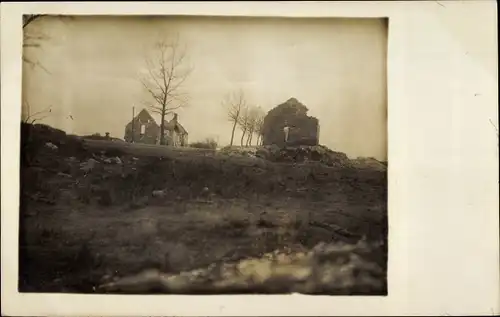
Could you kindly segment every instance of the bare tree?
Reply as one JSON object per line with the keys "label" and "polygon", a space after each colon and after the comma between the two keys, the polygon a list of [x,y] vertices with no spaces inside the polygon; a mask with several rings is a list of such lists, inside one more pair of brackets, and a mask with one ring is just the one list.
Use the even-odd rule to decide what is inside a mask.
{"label": "bare tree", "polygon": [[251,146],[254,134],[256,130],[256,126],[259,115],[260,109],[260,107],[259,107],[251,106],[248,111],[247,130],[248,133],[247,136],[246,146]]}
{"label": "bare tree", "polygon": [[244,94],[242,90],[228,94],[222,102],[223,107],[227,112],[227,119],[234,124],[232,128],[230,146],[232,146],[234,141],[234,136],[236,127],[240,121],[243,111],[246,107],[246,103]]}
{"label": "bare tree", "polygon": [[251,106],[245,104],[243,108],[242,109],[241,114],[238,121],[238,125],[240,129],[242,132],[241,141],[240,139],[240,144],[243,148],[244,138],[249,128],[250,116],[250,112]]}
{"label": "bare tree", "polygon": [[28,101],[24,102],[24,108],[22,120],[25,123],[32,124],[36,123],[36,122],[44,119],[50,115],[52,110],[50,106],[49,107],[37,112],[31,113],[31,107]]}
{"label": "bare tree", "polygon": [[256,144],[259,145],[263,140],[262,136],[264,119],[266,114],[262,108],[259,108],[257,114],[255,121],[254,130],[254,132],[257,136]]}
{"label": "bare tree", "polygon": [[165,144],[165,119],[166,115],[172,113],[174,110],[188,106],[188,94],[182,90],[184,84],[186,80],[192,72],[192,67],[184,65],[186,57],[186,49],[180,49],[178,35],[173,41],[160,41],[155,44],[153,57],[152,55],[145,58],[147,74],[140,79],[140,81],[154,103],[148,105],[152,112],[160,114],[161,118],[160,129],[160,144]]}

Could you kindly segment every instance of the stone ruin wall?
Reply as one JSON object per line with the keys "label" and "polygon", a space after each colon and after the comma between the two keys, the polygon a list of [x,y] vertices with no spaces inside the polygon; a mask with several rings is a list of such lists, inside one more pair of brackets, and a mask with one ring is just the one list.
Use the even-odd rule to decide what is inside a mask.
{"label": "stone ruin wall", "polygon": [[291,126],[288,145],[293,146],[303,145],[312,146],[319,144],[319,137],[318,132],[319,120],[316,118],[308,116],[303,113],[274,115],[273,116],[267,115],[264,121],[264,128],[263,145],[270,145],[274,144],[281,147],[284,146],[284,134],[283,129],[285,125],[285,120]]}

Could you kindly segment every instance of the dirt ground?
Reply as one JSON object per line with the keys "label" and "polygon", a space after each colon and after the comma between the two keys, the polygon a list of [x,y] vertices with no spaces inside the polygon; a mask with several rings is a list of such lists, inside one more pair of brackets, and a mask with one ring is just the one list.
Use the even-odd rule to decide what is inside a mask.
{"label": "dirt ground", "polygon": [[[147,269],[155,269],[171,274],[178,274],[220,263],[229,263],[250,258],[258,258],[277,249],[311,250],[320,243],[341,243],[354,246],[361,239],[370,242],[381,242],[369,260],[384,271],[376,287],[370,289],[373,294],[386,294],[387,232],[387,173],[378,169],[330,166],[313,161],[299,164],[273,162],[256,158],[201,154],[195,151],[180,154],[174,151],[152,155],[128,148],[126,152],[115,149],[102,153],[104,142],[97,146],[82,146],[80,140],[38,131],[24,136],[23,163],[21,173],[20,246],[20,269],[19,290],[26,292],[68,292],[93,293],[107,279],[132,275]],[[356,293],[350,283],[339,293],[348,294]],[[54,144],[58,148],[47,146],[47,142]]]}

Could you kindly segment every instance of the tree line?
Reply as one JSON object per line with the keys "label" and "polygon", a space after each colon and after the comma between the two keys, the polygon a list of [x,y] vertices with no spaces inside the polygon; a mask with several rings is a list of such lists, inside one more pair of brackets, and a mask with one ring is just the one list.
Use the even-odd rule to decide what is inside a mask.
{"label": "tree line", "polygon": [[265,111],[260,107],[247,102],[243,91],[239,90],[228,94],[221,103],[227,114],[227,118],[232,124],[230,146],[233,146],[235,142],[234,137],[236,128],[240,129],[242,133],[240,140],[240,146],[252,146],[255,136],[255,144],[259,146],[262,142],[262,129],[265,115]]}

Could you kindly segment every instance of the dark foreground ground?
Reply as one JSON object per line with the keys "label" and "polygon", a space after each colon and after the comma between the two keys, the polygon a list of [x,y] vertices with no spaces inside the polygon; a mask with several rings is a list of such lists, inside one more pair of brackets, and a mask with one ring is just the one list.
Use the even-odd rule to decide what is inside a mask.
{"label": "dark foreground ground", "polygon": [[205,293],[292,292],[340,294],[386,294],[387,246],[387,184],[385,168],[353,164],[341,154],[330,164],[293,159],[275,159],[201,151],[147,150],[130,147],[124,150],[112,143],[86,143],[44,126],[23,126],[20,227],[20,265],[19,288],[21,292],[52,292]]}

